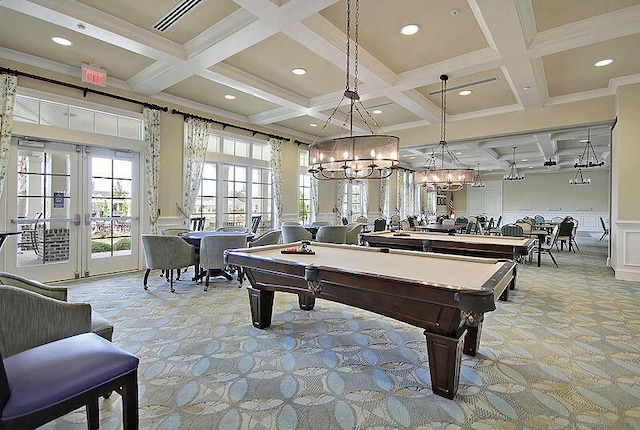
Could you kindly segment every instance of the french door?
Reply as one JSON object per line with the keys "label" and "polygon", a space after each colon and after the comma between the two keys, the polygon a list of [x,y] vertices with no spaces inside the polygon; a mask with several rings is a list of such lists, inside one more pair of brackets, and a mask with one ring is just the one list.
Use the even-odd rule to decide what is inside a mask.
{"label": "french door", "polygon": [[21,231],[14,246],[5,248],[7,270],[27,277],[45,281],[62,280],[137,269],[139,258],[139,203],[139,179],[138,154],[71,144],[14,139],[12,147],[15,151],[8,168],[17,173],[7,176],[6,203],[14,231]]}

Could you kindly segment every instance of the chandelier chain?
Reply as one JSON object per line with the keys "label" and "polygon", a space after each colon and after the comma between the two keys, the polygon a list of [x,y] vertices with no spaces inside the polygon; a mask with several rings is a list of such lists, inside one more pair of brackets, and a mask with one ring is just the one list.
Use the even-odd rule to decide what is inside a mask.
{"label": "chandelier chain", "polygon": [[350,62],[351,40],[351,25],[350,21],[351,13],[351,1],[347,0],[346,23],[346,35],[347,39],[346,54],[346,78],[345,91],[350,91]]}
{"label": "chandelier chain", "polygon": [[447,80],[442,78],[441,93],[441,108],[442,106],[441,113],[441,142],[446,142],[446,95]]}

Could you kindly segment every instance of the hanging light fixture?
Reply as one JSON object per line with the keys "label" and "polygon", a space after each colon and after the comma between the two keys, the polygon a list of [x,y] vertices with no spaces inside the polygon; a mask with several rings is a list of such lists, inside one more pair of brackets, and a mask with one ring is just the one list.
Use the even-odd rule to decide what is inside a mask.
{"label": "hanging light fixture", "polygon": [[569,184],[576,185],[590,184],[591,183],[591,179],[585,178],[583,177],[582,170],[581,168],[578,168],[577,172],[574,178],[570,180],[569,179]]}
{"label": "hanging light fixture", "polygon": [[[416,174],[416,181],[420,183],[425,187],[439,191],[456,191],[461,189],[467,184],[471,184],[474,179],[474,170],[461,163],[453,152],[449,149],[446,139],[446,83],[448,79],[448,75],[441,75],[441,135],[440,142],[433,150],[422,171]],[[445,167],[445,161],[448,162],[449,167]]]}
{"label": "hanging light fixture", "polygon": [[472,184],[470,185],[473,187],[485,187],[485,185],[482,181],[482,179],[480,174],[479,161],[477,164],[477,167],[474,179]]}
{"label": "hanging light fixture", "polygon": [[513,150],[513,154],[512,163],[509,171],[507,175],[504,176],[504,180],[522,180],[525,178],[524,177],[520,172],[516,164],[515,157],[516,148],[514,145]]}
{"label": "hanging light fixture", "polygon": [[604,165],[604,160],[600,161],[598,159],[592,144],[590,140],[590,129],[588,129],[588,134],[584,150],[581,156],[576,160],[574,164],[574,168],[580,168],[599,167]]}
{"label": "hanging light fixture", "polygon": [[[375,134],[368,121],[372,122],[376,129],[381,130],[379,126],[360,101],[360,97],[357,91],[358,83],[358,40],[359,18],[359,0],[355,0],[354,70],[353,79],[353,90],[350,83],[351,23],[351,0],[347,0],[347,11],[346,34],[347,38],[346,57],[346,85],[344,93],[338,105],[324,124],[318,135],[309,148],[310,166],[308,170],[314,177],[320,180],[329,180],[380,179],[389,177],[398,166],[399,141],[398,137],[381,134]],[[347,116],[342,125],[344,129],[348,123],[349,131],[348,136],[333,138],[317,142],[319,137],[330,122],[345,98],[349,100],[349,108]],[[370,135],[353,135],[354,114],[358,116],[371,133]]]}

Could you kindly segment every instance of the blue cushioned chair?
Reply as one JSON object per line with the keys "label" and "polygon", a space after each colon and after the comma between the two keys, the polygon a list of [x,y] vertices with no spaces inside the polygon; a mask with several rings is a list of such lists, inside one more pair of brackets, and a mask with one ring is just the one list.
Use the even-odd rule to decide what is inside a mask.
{"label": "blue cushioned chair", "polygon": [[6,430],[15,429],[35,428],[86,405],[88,429],[98,429],[99,424],[98,398],[105,393],[114,390],[122,394],[123,422],[125,430],[138,429],[138,403],[137,370],[139,359],[94,333],[84,333],[52,342],[29,349],[0,360],[0,429]]}

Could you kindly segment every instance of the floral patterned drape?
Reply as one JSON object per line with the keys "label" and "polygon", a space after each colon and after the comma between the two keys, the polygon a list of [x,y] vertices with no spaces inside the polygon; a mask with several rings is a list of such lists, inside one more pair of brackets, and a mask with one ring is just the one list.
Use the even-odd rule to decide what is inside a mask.
{"label": "floral patterned drape", "polygon": [[186,135],[184,141],[184,152],[185,168],[184,173],[182,212],[187,219],[191,217],[200,186],[202,177],[202,172],[211,130],[211,122],[200,119],[191,117],[185,117]]}
{"label": "floral patterned drape", "polygon": [[369,181],[362,181],[362,205],[363,203],[362,211],[364,216],[368,218],[368,196],[369,192],[368,191],[368,187]]}
{"label": "floral patterned drape", "polygon": [[282,198],[283,174],[283,163],[282,159],[283,157],[282,152],[283,154],[284,141],[280,139],[270,138],[269,142],[270,148],[270,155],[273,180],[273,196],[275,209],[274,220],[274,226],[279,225],[282,218],[283,209]]}
{"label": "floral patterned drape", "polygon": [[145,163],[145,180],[147,191],[147,202],[149,211],[150,231],[151,234],[157,234],[159,179],[160,136],[160,111],[145,106],[143,109],[145,150],[144,149]]}
{"label": "floral patterned drape", "polygon": [[336,218],[335,224],[342,224],[342,219],[340,219],[344,216],[342,213],[343,209],[344,197],[346,182],[345,180],[337,180],[336,183],[336,187],[335,206],[334,210]]}
{"label": "floral patterned drape", "polygon": [[378,205],[379,217],[384,217],[385,215],[387,203],[389,199],[389,188],[388,186],[389,178],[380,179],[379,188],[379,200]]}
{"label": "floral patterned drape", "polygon": [[319,188],[318,180],[312,176],[311,179],[311,217],[310,221],[316,221],[318,217],[319,209],[318,187]]}
{"label": "floral patterned drape", "polygon": [[3,187],[7,169],[9,148],[12,134],[13,118],[13,111],[14,107],[17,83],[17,77],[14,75],[4,74],[0,74],[0,196],[2,195]]}
{"label": "floral patterned drape", "polygon": [[405,170],[401,170],[397,172],[398,176],[397,187],[397,210],[401,218],[404,219],[409,216],[419,213],[417,206],[418,199],[416,196],[417,188],[415,182],[413,173]]}

